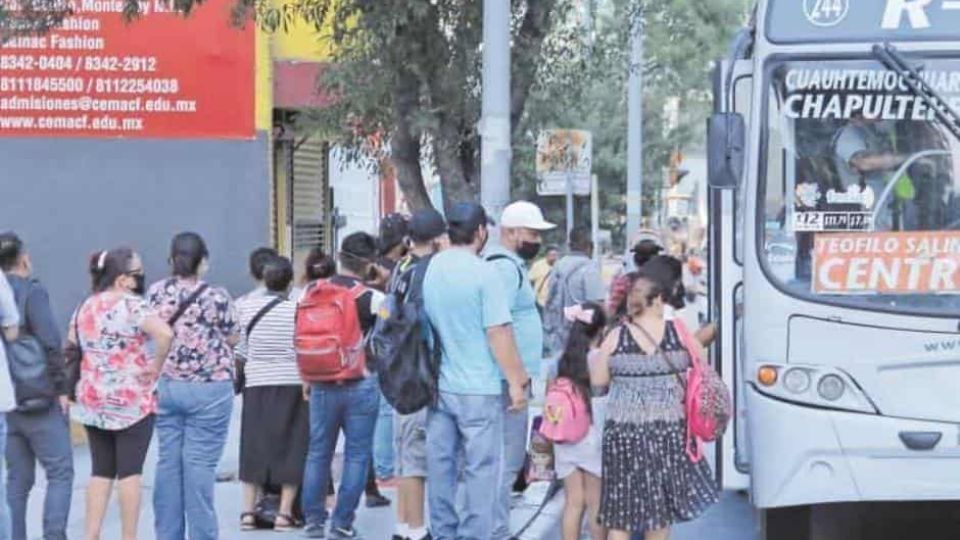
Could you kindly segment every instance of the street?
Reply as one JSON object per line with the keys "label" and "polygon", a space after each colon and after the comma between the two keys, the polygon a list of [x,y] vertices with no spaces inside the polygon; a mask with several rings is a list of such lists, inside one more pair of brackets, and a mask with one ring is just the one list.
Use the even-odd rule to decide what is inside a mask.
{"label": "street", "polygon": [[[732,493],[724,493],[720,503],[711,509],[699,520],[678,527],[672,538],[676,540],[698,540],[708,536],[714,540],[749,540],[756,537],[754,514],[745,496]],[[239,517],[241,510],[241,486],[237,481],[216,484],[216,501],[221,529],[221,538],[230,540],[242,538],[251,540],[275,538],[277,533],[270,531],[240,532]],[[70,538],[83,538],[85,491],[90,472],[90,456],[87,446],[77,446],[75,450],[75,484],[69,530]],[[394,508],[366,509],[361,503],[355,528],[368,540],[387,540],[393,532]],[[155,481],[156,447],[154,442],[147,458],[144,480],[142,510],[139,531],[141,540],[153,539],[152,489]],[[526,540],[552,539],[559,538],[559,516],[562,509],[562,492],[549,503],[535,523],[522,538]],[[238,399],[227,448],[221,464],[221,472],[236,472],[238,459],[240,402]],[[31,497],[29,516],[30,540],[41,540],[40,531],[42,497],[45,490],[42,472],[37,472],[38,484]],[[529,518],[537,506],[539,491],[533,488],[528,499],[519,500],[512,517],[513,530],[519,529]],[[102,539],[109,540],[120,538],[120,523],[118,505],[113,498],[102,533]],[[395,499],[393,490],[383,490],[387,496]],[[295,531],[291,536],[299,536]]]}

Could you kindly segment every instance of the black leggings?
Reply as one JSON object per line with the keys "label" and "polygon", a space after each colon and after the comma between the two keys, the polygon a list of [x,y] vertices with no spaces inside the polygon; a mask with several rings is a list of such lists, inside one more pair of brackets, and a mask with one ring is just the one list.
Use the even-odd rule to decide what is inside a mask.
{"label": "black leggings", "polygon": [[131,476],[141,475],[146,455],[152,436],[154,425],[154,415],[149,415],[130,427],[120,430],[105,430],[90,426],[85,426],[90,447],[92,463],[92,476],[102,478],[121,480]]}

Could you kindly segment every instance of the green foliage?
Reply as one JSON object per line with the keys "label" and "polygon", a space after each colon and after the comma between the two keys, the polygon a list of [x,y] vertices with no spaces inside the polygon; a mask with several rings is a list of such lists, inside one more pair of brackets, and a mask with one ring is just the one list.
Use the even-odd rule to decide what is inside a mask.
{"label": "green foliage", "polygon": [[0,0],[0,45],[17,36],[42,34],[60,25],[65,17],[70,16],[71,10],[67,2],[63,0]]}
{"label": "green foliage", "polygon": [[[642,69],[644,82],[644,111],[643,134],[644,170],[643,211],[648,216],[653,211],[671,153],[678,148],[688,149],[701,147],[706,117],[711,107],[710,78],[712,61],[724,54],[730,38],[744,21],[744,0],[648,0],[642,5],[636,0],[597,1],[592,32],[576,29],[580,41],[592,35],[592,43],[585,43],[574,56],[565,58],[548,73],[540,73],[532,91],[525,116],[514,140],[514,195],[537,200],[558,223],[564,223],[564,197],[536,198],[535,147],[537,134],[541,129],[563,128],[588,130],[593,133],[593,171],[598,176],[602,228],[613,231],[615,245],[623,245],[626,210],[627,124],[626,84],[630,69]],[[631,68],[629,34],[632,17],[642,12],[645,61],[642,67]],[[681,112],[678,125],[669,131],[665,126],[664,104],[671,97],[681,98]],[[585,198],[577,204],[577,223],[589,222],[589,207]],[[561,242],[561,232],[553,241]]]}

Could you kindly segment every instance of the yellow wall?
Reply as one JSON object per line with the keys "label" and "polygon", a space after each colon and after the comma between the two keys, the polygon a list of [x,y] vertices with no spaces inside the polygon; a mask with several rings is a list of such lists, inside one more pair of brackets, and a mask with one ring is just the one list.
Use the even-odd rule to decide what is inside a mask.
{"label": "yellow wall", "polygon": [[[287,200],[288,180],[283,159],[284,153],[278,148],[274,148],[272,137],[273,111],[273,63],[278,60],[312,62],[326,62],[330,60],[333,51],[330,42],[323,37],[327,30],[317,32],[312,25],[302,22],[295,22],[284,29],[279,29],[271,34],[258,29],[256,39],[256,130],[267,133],[270,140],[268,158],[273,165],[271,169],[271,192],[274,203],[271,218],[277,224],[276,237],[276,248],[282,253],[289,253],[292,239],[286,226],[287,218],[287,208],[285,202]],[[282,8],[285,0],[272,0],[275,7]]]}

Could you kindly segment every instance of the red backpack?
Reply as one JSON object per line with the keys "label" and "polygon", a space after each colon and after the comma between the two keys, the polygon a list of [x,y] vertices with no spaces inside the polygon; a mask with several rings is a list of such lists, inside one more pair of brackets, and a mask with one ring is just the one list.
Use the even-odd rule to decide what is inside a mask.
{"label": "red backpack", "polygon": [[363,336],[356,306],[356,299],[366,292],[366,288],[360,283],[349,289],[322,279],[310,286],[305,292],[297,307],[295,335],[295,347],[300,374],[305,382],[335,382],[359,379],[365,376],[366,361],[363,343]]}

